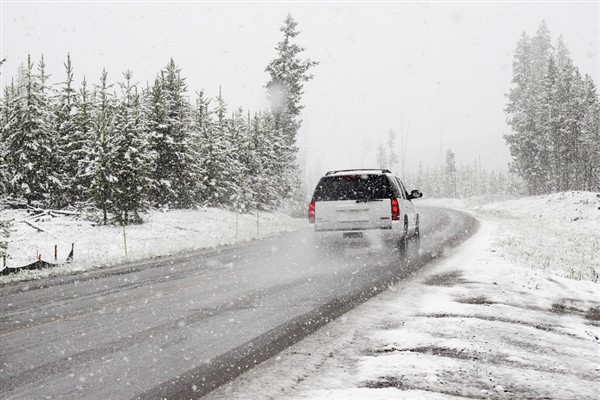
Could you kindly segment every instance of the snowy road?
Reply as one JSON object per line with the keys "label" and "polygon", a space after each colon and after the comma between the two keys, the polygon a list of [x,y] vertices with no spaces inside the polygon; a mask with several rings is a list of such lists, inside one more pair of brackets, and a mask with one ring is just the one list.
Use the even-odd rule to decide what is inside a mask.
{"label": "snowy road", "polygon": [[475,231],[478,225],[474,218],[456,211],[421,208],[423,255],[413,263],[401,263],[397,255],[380,247],[337,249],[326,254],[315,253],[308,231],[282,235],[273,239],[100,270],[73,277],[58,277],[32,283],[25,282],[0,288],[0,398],[15,399],[54,397],[81,398],[182,398],[197,397],[271,356],[400,279],[444,252],[445,248],[461,242]]}

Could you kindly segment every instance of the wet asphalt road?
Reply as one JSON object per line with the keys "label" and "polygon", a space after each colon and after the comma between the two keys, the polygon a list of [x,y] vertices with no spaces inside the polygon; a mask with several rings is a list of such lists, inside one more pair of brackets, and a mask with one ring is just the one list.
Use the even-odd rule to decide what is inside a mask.
{"label": "wet asphalt road", "polygon": [[197,398],[268,358],[443,254],[444,249],[459,244],[476,231],[479,223],[467,214],[443,209],[421,208],[421,251],[416,254],[413,242],[410,257],[404,257],[380,244],[363,244],[316,251],[310,230],[282,235],[276,238],[99,270],[84,274],[9,285],[0,288],[0,399],[70,398],[119,399]]}

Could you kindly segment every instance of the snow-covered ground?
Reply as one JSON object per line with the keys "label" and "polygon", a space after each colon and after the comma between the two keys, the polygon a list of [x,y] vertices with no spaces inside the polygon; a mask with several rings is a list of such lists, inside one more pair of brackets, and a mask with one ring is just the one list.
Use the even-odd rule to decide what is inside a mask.
{"label": "snow-covered ground", "polygon": [[238,214],[213,208],[207,208],[196,210],[187,210],[153,211],[146,215],[146,223],[139,225],[132,225],[124,228],[117,226],[100,226],[87,220],[64,215],[46,216],[34,219],[23,210],[4,210],[1,218],[14,220],[8,248],[9,258],[6,263],[10,267],[17,267],[33,263],[39,255],[45,261],[54,263],[54,249],[57,245],[57,259],[59,263],[64,262],[74,243],[74,260],[72,264],[66,264],[55,268],[36,271],[22,271],[18,273],[0,277],[0,284],[13,281],[45,278],[49,275],[68,274],[114,264],[165,255],[268,237],[279,232],[296,230],[308,226],[307,222],[278,213]]}
{"label": "snow-covered ground", "polygon": [[[483,222],[479,232],[447,257],[357,308],[271,359],[210,394],[209,399],[436,399],[474,398],[482,399],[600,399],[600,287],[597,277],[600,270],[600,199],[597,194],[576,192],[481,205],[471,202],[454,201],[452,207],[470,210]],[[420,204],[449,206],[450,202],[428,201]]]}
{"label": "snow-covered ground", "polygon": [[[599,399],[600,387],[600,198],[596,193],[570,192],[552,195],[493,203],[477,201],[422,200],[419,205],[454,207],[469,211],[481,219],[481,228],[475,236],[451,252],[445,259],[424,268],[411,277],[324,327],[312,335],[209,395],[210,399],[440,399],[468,398],[487,399]],[[55,243],[59,245],[59,258],[66,258],[71,242],[75,242],[75,264],[51,270],[22,273],[0,279],[0,283],[16,279],[42,278],[51,273],[69,273],[108,264],[262,237],[279,231],[305,228],[307,223],[280,215],[260,215],[258,235],[255,215],[239,215],[236,234],[235,214],[213,209],[195,211],[154,212],[145,225],[126,227],[128,258],[124,253],[123,229],[118,227],[92,227],[90,223],[67,217],[48,218],[34,223],[48,233],[42,233],[20,221],[28,216],[21,212],[11,215],[16,221],[9,248],[11,266],[31,262],[39,254],[48,261]]]}

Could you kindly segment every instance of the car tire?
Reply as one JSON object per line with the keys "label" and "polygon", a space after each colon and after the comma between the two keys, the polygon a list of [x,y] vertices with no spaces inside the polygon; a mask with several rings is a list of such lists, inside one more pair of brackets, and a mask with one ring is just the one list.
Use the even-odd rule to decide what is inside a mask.
{"label": "car tire", "polygon": [[408,247],[409,243],[408,228],[408,224],[406,220],[404,226],[403,234],[398,243],[398,250],[401,254],[405,253]]}
{"label": "car tire", "polygon": [[417,215],[416,221],[416,225],[415,230],[412,236],[412,238],[416,248],[419,249],[420,247],[420,238],[421,240],[420,233],[419,220],[419,216]]}

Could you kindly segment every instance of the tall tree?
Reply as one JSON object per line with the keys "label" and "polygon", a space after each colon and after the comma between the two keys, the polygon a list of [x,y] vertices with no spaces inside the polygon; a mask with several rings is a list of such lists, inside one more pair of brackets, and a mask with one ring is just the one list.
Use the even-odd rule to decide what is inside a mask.
{"label": "tall tree", "polygon": [[191,122],[190,129],[193,151],[196,155],[197,159],[193,166],[194,170],[193,172],[196,177],[194,203],[202,205],[206,204],[208,176],[207,171],[208,163],[206,157],[210,157],[212,152],[212,132],[213,128],[212,113],[210,106],[211,100],[206,98],[203,91],[199,91],[195,101],[195,106],[192,110],[191,115]]}
{"label": "tall tree", "polygon": [[280,155],[283,168],[280,173],[286,183],[283,187],[282,197],[288,197],[298,190],[295,181],[299,175],[296,159],[297,152],[296,137],[301,124],[300,115],[303,108],[302,99],[304,84],[314,77],[308,71],[319,63],[318,62],[301,58],[301,54],[305,49],[292,41],[301,33],[297,29],[297,23],[292,16],[288,14],[280,30],[283,34],[283,40],[278,43],[276,47],[277,56],[267,66],[265,71],[269,73],[270,79],[266,85],[273,115],[275,131],[282,137],[282,151]]}
{"label": "tall tree", "polygon": [[249,146],[249,156],[248,175],[252,181],[248,184],[254,188],[254,207],[259,210],[264,211],[272,209],[276,207],[278,203],[278,195],[281,191],[278,179],[272,179],[272,172],[277,170],[277,158],[276,148],[278,147],[272,114],[265,112],[261,112],[254,115],[251,122]]}
{"label": "tall tree", "polygon": [[219,89],[219,94],[216,100],[217,103],[214,111],[215,119],[211,126],[212,129],[208,129],[203,132],[204,138],[204,142],[201,151],[200,158],[202,161],[202,169],[205,173],[205,182],[204,199],[206,205],[218,207],[226,207],[232,204],[232,198],[236,193],[236,187],[233,175],[233,170],[230,164],[234,157],[231,140],[231,120],[227,118],[227,106]]}
{"label": "tall tree", "polygon": [[191,207],[194,203],[197,178],[192,172],[196,169],[191,166],[197,162],[197,155],[192,153],[194,148],[190,128],[191,121],[190,117],[191,111],[190,106],[185,96],[186,88],[185,79],[181,75],[181,71],[171,59],[155,82],[151,92],[151,102],[149,119],[151,136],[150,141],[150,148],[156,155],[156,160],[152,177],[155,183],[152,193],[153,202],[158,205],[166,205],[176,207]]}
{"label": "tall tree", "polygon": [[113,210],[114,184],[116,180],[115,161],[115,149],[113,137],[114,125],[115,99],[110,90],[112,86],[107,83],[107,72],[103,70],[100,80],[100,84],[96,86],[96,94],[94,98],[94,106],[92,112],[92,132],[93,138],[92,147],[87,150],[89,157],[87,161],[88,168],[86,170],[90,180],[89,197],[102,212],[102,218],[105,226],[108,222],[108,214]]}
{"label": "tall tree", "polygon": [[594,179],[588,164],[590,160],[595,160],[593,140],[590,140],[589,132],[594,130],[592,122],[598,117],[588,115],[594,113],[592,105],[597,101],[597,95],[589,95],[585,82],[572,60],[561,36],[558,40],[556,50],[552,47],[548,30],[543,21],[535,36],[531,40],[524,33],[519,41],[514,55],[513,70],[513,84],[508,95],[509,102],[506,109],[512,132],[505,136],[513,157],[512,169],[523,178],[530,194],[541,194],[555,191],[578,190],[589,187],[589,182]]}
{"label": "tall tree", "polygon": [[72,66],[70,55],[67,55],[67,59],[64,64],[66,76],[64,82],[59,83],[59,87],[57,99],[54,112],[55,116],[55,130],[57,134],[58,145],[56,151],[58,161],[57,169],[64,188],[56,197],[56,205],[60,207],[74,203],[77,199],[77,194],[76,183],[78,171],[78,165],[81,147],[83,143],[76,135],[77,131],[74,115],[76,111],[77,97],[77,91],[74,87],[73,67]]}
{"label": "tall tree", "polygon": [[446,154],[445,177],[445,192],[448,197],[457,198],[457,170],[456,166],[455,153],[450,149],[448,149]]}
{"label": "tall tree", "polygon": [[46,204],[51,203],[53,190],[60,186],[60,179],[54,174],[55,170],[54,152],[56,143],[52,130],[52,114],[50,108],[49,89],[46,84],[45,66],[43,57],[38,66],[38,74],[34,74],[34,65],[29,55],[24,75],[17,90],[18,98],[14,106],[14,129],[7,133],[7,152],[11,154],[8,168],[11,175],[10,183],[14,194],[25,199],[29,205],[34,201],[40,201]]}
{"label": "tall tree", "polygon": [[96,143],[96,134],[94,130],[94,94],[88,90],[87,81],[84,77],[76,97],[74,106],[71,110],[73,127],[74,131],[71,139],[72,153],[68,155],[66,160],[69,164],[69,168],[73,168],[75,174],[71,177],[71,181],[69,189],[70,199],[73,203],[90,201],[89,190],[92,184],[92,175],[90,172],[91,163],[94,158],[94,154]]}
{"label": "tall tree", "polygon": [[11,84],[5,87],[2,100],[0,103],[0,193],[5,194],[15,194],[9,183],[12,169],[13,173],[16,166],[13,154],[9,152],[9,143],[15,130],[18,126],[18,102],[19,98],[17,89],[12,81]]}
{"label": "tall tree", "polygon": [[593,191],[600,191],[600,102],[595,84],[590,76],[584,76],[583,89],[582,108],[585,109],[581,127],[581,147],[583,151],[580,157],[580,161],[583,167],[582,173],[584,180],[582,189]]}
{"label": "tall tree", "polygon": [[112,206],[114,210],[117,221],[123,224],[138,223],[142,221],[140,213],[147,209],[147,194],[151,185],[150,174],[150,167],[152,160],[152,155],[148,150],[147,140],[144,136],[144,128],[139,95],[136,87],[132,82],[132,74],[129,70],[123,74],[125,81],[120,84],[122,95],[117,102],[113,129],[114,147],[114,170],[115,177]]}

